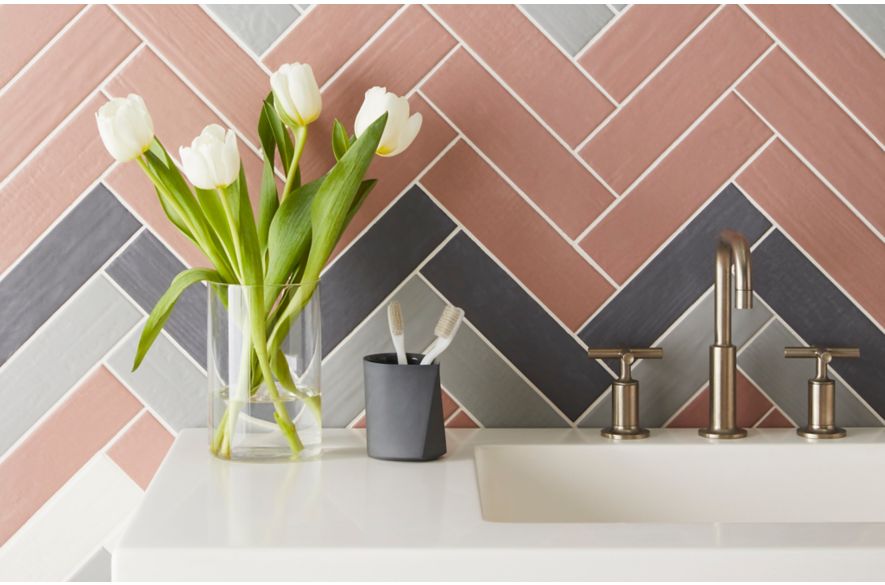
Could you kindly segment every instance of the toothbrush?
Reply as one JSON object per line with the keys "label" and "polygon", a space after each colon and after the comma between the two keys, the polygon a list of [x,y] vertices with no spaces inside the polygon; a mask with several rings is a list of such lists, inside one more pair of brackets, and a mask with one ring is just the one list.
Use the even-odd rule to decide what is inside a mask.
{"label": "toothbrush", "polygon": [[397,362],[400,366],[408,364],[404,343],[404,320],[400,303],[397,301],[392,301],[388,307],[388,319],[390,332],[397,357]]}
{"label": "toothbrush", "polygon": [[420,363],[422,365],[429,365],[448,347],[456,334],[463,320],[464,314],[463,309],[451,306],[446,306],[441,315],[438,321],[434,331],[436,339],[429,350]]}

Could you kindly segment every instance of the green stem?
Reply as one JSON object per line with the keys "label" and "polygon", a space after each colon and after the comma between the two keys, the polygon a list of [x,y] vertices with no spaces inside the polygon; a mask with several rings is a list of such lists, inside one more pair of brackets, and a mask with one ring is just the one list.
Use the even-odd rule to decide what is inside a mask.
{"label": "green stem", "polygon": [[227,194],[227,189],[231,187],[227,187],[222,189],[216,189],[221,200],[223,209],[230,229],[236,258],[235,272],[239,282],[246,284],[243,279],[244,275],[243,255],[242,254],[239,235],[238,224],[233,214]]}
{"label": "green stem", "polygon": [[295,136],[293,157],[288,170],[285,184],[280,199],[281,203],[291,191],[293,186],[300,159],[303,153],[307,137],[307,126],[297,126],[294,131]]}

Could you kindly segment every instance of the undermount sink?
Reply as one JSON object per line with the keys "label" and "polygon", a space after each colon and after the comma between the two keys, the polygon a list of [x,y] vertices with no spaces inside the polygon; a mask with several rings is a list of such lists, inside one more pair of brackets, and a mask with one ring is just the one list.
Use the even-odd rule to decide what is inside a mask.
{"label": "undermount sink", "polygon": [[475,457],[483,518],[489,522],[554,523],[850,523],[885,522],[882,488],[885,483],[885,462],[882,445],[792,441],[781,444],[754,443],[748,440],[714,444],[701,441],[656,444],[653,439],[622,444],[550,445],[477,445]]}

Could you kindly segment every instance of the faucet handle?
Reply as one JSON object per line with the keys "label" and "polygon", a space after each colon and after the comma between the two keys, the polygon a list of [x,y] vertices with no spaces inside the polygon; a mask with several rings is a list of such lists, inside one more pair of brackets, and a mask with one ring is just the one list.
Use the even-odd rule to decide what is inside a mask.
{"label": "faucet handle", "polygon": [[641,439],[649,436],[649,431],[641,427],[639,423],[638,403],[639,383],[631,378],[631,364],[637,359],[663,359],[663,349],[656,347],[651,348],[588,348],[588,357],[595,359],[602,359],[619,358],[621,363],[621,370],[620,375],[612,384],[612,425],[601,430],[602,436],[611,439]]}
{"label": "faucet handle", "polygon": [[827,367],[832,358],[860,358],[860,349],[856,347],[784,347],[784,358],[816,358],[816,376],[808,380],[808,421],[806,426],[796,430],[801,437],[816,439],[823,439],[840,438],[846,436],[846,430],[835,426],[835,382],[828,377]]}

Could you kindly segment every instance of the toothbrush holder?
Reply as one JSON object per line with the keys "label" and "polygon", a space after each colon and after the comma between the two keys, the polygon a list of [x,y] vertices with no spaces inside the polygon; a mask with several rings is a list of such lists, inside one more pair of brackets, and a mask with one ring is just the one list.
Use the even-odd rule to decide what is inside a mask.
{"label": "toothbrush holder", "polygon": [[437,459],[446,453],[446,447],[439,370],[439,364],[420,365],[423,354],[407,354],[408,365],[398,365],[395,352],[369,355],[363,358],[368,456],[378,459],[401,461],[429,461]]}

